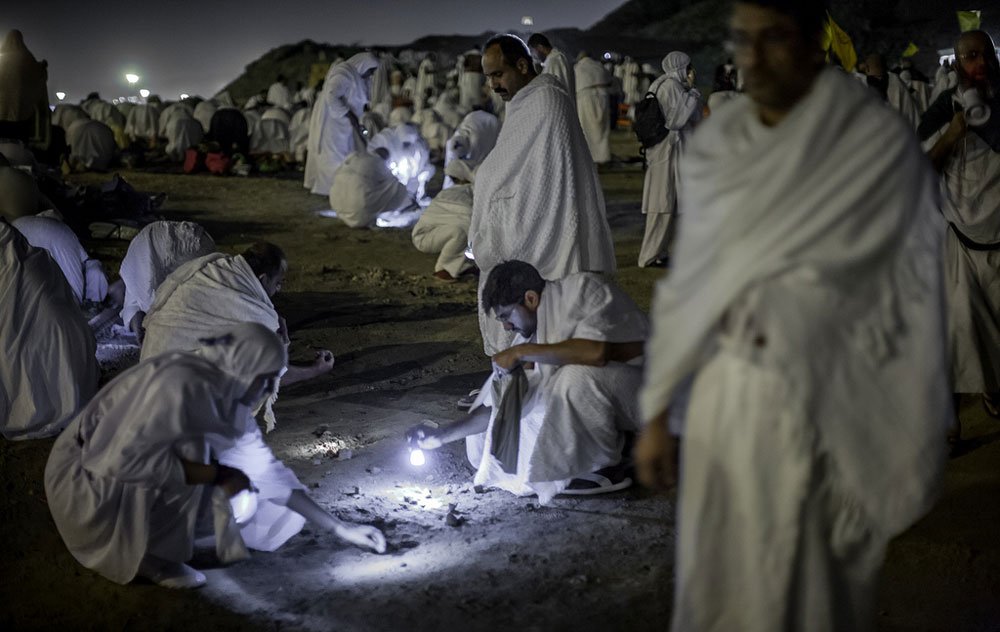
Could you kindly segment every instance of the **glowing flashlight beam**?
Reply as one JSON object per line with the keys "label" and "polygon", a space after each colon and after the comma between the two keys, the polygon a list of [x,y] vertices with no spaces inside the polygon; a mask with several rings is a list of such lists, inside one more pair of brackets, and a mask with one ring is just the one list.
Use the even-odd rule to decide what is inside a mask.
{"label": "glowing flashlight beam", "polygon": [[410,455],[410,464],[414,466],[419,467],[424,465],[426,461],[425,456],[422,450],[418,448],[411,450]]}

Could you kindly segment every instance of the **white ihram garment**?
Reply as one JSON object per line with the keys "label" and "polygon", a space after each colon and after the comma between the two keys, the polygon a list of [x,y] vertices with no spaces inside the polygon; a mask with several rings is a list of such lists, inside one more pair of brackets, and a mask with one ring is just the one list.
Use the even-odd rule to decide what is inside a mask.
{"label": "white ihram garment", "polygon": [[213,336],[221,329],[245,322],[257,322],[276,332],[279,324],[278,315],[258,279],[243,257],[212,253],[183,264],[168,276],[156,290],[154,301],[143,322],[146,332],[141,353],[142,360],[170,351],[189,351],[201,346],[200,339]]}
{"label": "white ihram garment", "polygon": [[289,151],[292,152],[296,162],[300,163],[305,160],[309,134],[309,127],[312,110],[311,106],[299,109],[292,116],[289,126]]}
{"label": "white ihram garment", "polygon": [[686,422],[673,410],[671,429],[684,433],[681,463],[677,585],[673,630],[858,630],[872,626],[872,588],[887,540],[908,527],[931,506],[945,461],[945,436],[951,414],[945,347],[940,258],[940,229],[934,180],[910,129],[867,88],[831,68],[822,71],[805,97],[776,128],[763,127],[750,100],[738,100],[711,117],[689,143],[682,168],[682,221],[672,273],[658,284],[651,311],[655,315],[641,402],[643,420],[653,419],[682,396],[681,388],[694,375]]}
{"label": "white ihram garment", "polygon": [[105,124],[91,120],[79,120],[70,125],[66,135],[67,142],[70,146],[70,156],[71,162],[78,163],[88,170],[99,171],[106,170],[114,158],[118,150],[113,131]]}
{"label": "white ihram garment", "polygon": [[462,109],[469,110],[483,105],[484,97],[485,76],[480,72],[465,70],[459,79],[459,85],[460,95],[459,104]]}
{"label": "white ihram garment", "polygon": [[244,472],[259,491],[257,512],[238,532],[248,547],[271,552],[300,530],[305,520],[284,506],[293,490],[304,488],[292,472],[273,457],[247,407],[237,403],[254,376],[279,371],[285,362],[282,345],[275,337],[266,348],[248,349],[224,359],[212,348],[204,355],[172,352],[146,361],[124,373],[105,387],[78,415],[54,445],[45,470],[46,495],[55,523],[68,549],[81,564],[120,584],[134,579],[140,563],[146,554],[181,564],[192,556],[195,526],[204,485],[186,485],[181,459],[206,464],[212,458]]}
{"label": "white ihram garment", "polygon": [[413,201],[406,188],[389,169],[384,160],[378,156],[362,150],[350,154],[337,171],[330,189],[329,198],[331,209],[336,211],[338,218],[351,228],[360,228],[374,225],[379,215],[405,209],[412,205]]}
{"label": "white ihram garment", "polygon": [[289,152],[290,138],[288,125],[280,119],[273,118],[271,119],[262,119],[251,137],[250,146],[252,153],[260,153],[279,154]]}
{"label": "white ihram garment", "polygon": [[561,80],[575,106],[576,104],[576,86],[574,69],[568,61],[565,54],[556,48],[552,48],[542,65],[544,74],[550,74]]}
{"label": "white ihram garment", "polygon": [[166,278],[183,263],[215,252],[215,242],[201,226],[193,222],[158,221],[145,226],[131,241],[120,267],[120,275],[125,285],[125,296],[120,316],[126,327],[137,312],[148,312],[152,306],[155,291]]}
{"label": "white ihram garment", "polygon": [[217,109],[217,105],[212,100],[208,100],[200,102],[196,105],[193,112],[193,116],[201,125],[204,132],[206,132],[210,129],[212,117]]}
{"label": "white ihram garment", "polygon": [[3,306],[3,316],[0,320],[0,431],[7,440],[29,439],[54,435],[63,429],[78,409],[86,403],[95,392],[99,373],[95,355],[96,347],[93,335],[63,275],[45,250],[32,247],[17,230],[0,219],[0,302]]}
{"label": "white ihram garment", "polygon": [[166,137],[169,141],[165,149],[167,156],[176,162],[183,161],[187,150],[199,146],[205,133],[200,122],[193,117],[176,117],[168,124]]}
{"label": "white ihram garment", "polygon": [[464,255],[468,244],[468,232],[471,219],[473,198],[473,187],[470,183],[451,187],[442,191],[435,197],[424,211],[414,227],[411,235],[414,245],[419,251],[430,254],[440,253],[435,265],[435,271],[445,270],[453,277],[457,277],[473,265]]}
{"label": "white ihram garment", "polygon": [[[602,192],[572,101],[559,81],[550,75],[540,75],[522,88],[507,105],[507,117],[493,149],[476,171],[473,212],[469,236],[476,263],[481,271],[479,292],[494,265],[517,258],[533,265],[545,279],[558,280],[572,273],[587,271],[613,273],[616,268],[613,245]],[[478,311],[485,352],[490,356],[510,346],[512,338],[492,316],[483,314],[481,307]]]}
{"label": "white ihram garment", "polygon": [[611,111],[609,97],[610,76],[606,69],[596,60],[586,57],[576,63],[574,68],[576,92],[576,102],[577,112],[592,159],[596,163],[606,163],[611,159],[610,140]]}
{"label": "white ihram garment", "polygon": [[359,120],[369,99],[367,80],[362,76],[379,65],[377,59],[372,53],[359,53],[346,61],[332,66],[326,76],[322,91],[318,96],[311,114],[304,179],[304,186],[314,194],[329,195],[334,173],[350,152],[355,151],[355,130],[347,115],[352,114]]}
{"label": "white ihram garment", "polygon": [[[478,167],[494,147],[500,130],[500,123],[496,116],[490,113],[482,111],[474,111],[465,116],[448,141],[445,154],[445,169],[453,160],[465,160],[473,170]],[[446,175],[444,185],[445,189],[452,186],[454,181]]]}
{"label": "white ihram garment", "polygon": [[267,103],[282,108],[289,109],[291,106],[291,94],[289,89],[283,82],[276,82],[270,85],[267,92],[266,99]]}
{"label": "white ihram garment", "polygon": [[[493,408],[489,427],[485,433],[467,438],[467,455],[477,472],[475,478],[476,485],[499,487],[518,495],[537,494],[543,504],[566,488],[572,479],[620,463],[625,432],[638,430],[637,394],[641,383],[641,357],[629,363],[610,362],[602,367],[575,365],[558,366],[539,364],[526,372],[529,388],[523,399],[517,464],[515,473],[506,473],[491,452],[491,437],[496,415],[492,384],[496,373],[488,379],[476,404]],[[636,304],[619,288],[598,274],[577,272],[557,281],[547,281],[541,295],[534,343],[555,344],[572,338],[620,343],[643,341],[648,337],[648,320]],[[529,342],[519,336],[514,344]]]}
{"label": "white ihram garment", "polygon": [[426,93],[428,89],[434,89],[435,85],[435,73],[436,71],[434,63],[430,58],[426,58],[420,63],[416,80],[415,91],[413,100],[414,104],[414,110],[418,112],[427,107],[427,98]]}
{"label": "white ihram garment", "polygon": [[673,52],[665,57],[662,64],[665,73],[650,85],[650,92],[655,94],[665,119],[665,127],[670,131],[664,140],[646,151],[647,168],[644,179],[642,212],[647,215],[644,239],[639,253],[638,266],[643,267],[667,254],[670,221],[677,210],[680,160],[685,142],[701,115],[701,100],[698,91],[688,86],[686,76],[690,58],[683,53]]}
{"label": "white ihram garment", "polygon": [[[948,294],[949,338],[951,344],[953,389],[958,393],[988,393],[1000,391],[1000,154],[993,151],[971,127],[946,163],[942,179],[942,213],[952,227],[948,229],[945,245],[945,286]],[[954,230],[960,231],[970,241],[993,248],[979,249],[967,247],[959,239]],[[931,146],[943,132],[944,127],[926,143]]]}
{"label": "white ihram garment", "polygon": [[920,110],[919,105],[916,100],[902,80],[894,73],[890,72],[888,75],[888,89],[887,96],[890,106],[900,114],[913,129],[916,129],[920,122]]}
{"label": "white ihram garment", "polygon": [[28,216],[13,220],[12,224],[27,240],[32,246],[46,250],[60,268],[68,283],[78,304],[82,304],[84,299],[95,302],[102,302],[107,295],[108,283],[100,262],[90,258],[75,234],[66,224],[54,218],[39,216]]}
{"label": "white ihram garment", "polygon": [[147,139],[152,139],[157,136],[158,122],[158,111],[155,106],[148,104],[137,104],[129,113],[126,120],[125,134],[130,140]]}

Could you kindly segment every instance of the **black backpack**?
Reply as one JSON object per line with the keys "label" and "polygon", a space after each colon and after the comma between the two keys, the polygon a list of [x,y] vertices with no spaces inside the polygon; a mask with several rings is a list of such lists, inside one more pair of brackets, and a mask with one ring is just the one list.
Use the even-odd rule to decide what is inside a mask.
{"label": "black backpack", "polygon": [[656,95],[652,92],[647,92],[643,99],[635,104],[633,129],[643,149],[648,149],[662,142],[668,135],[670,130],[665,127],[665,118]]}

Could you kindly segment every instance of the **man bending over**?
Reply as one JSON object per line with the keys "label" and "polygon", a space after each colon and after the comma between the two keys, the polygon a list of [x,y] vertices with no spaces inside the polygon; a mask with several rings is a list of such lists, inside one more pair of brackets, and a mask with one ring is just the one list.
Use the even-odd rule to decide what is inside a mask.
{"label": "man bending over", "polygon": [[623,489],[632,484],[621,463],[625,434],[638,428],[637,394],[641,379],[643,347],[648,328],[647,318],[622,290],[600,275],[586,272],[571,274],[558,281],[545,281],[534,266],[517,260],[502,263],[491,270],[483,289],[483,309],[501,322],[506,330],[517,333],[513,345],[493,356],[494,370],[466,418],[440,429],[417,426],[409,434],[419,447],[428,450],[465,437],[469,460],[477,469],[475,484],[502,488],[519,495],[537,494],[543,504],[557,494],[590,495]]}

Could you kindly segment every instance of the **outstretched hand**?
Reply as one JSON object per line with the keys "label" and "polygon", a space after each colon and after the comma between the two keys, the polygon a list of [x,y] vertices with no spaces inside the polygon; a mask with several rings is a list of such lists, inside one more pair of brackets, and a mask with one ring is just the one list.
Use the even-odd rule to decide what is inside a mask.
{"label": "outstretched hand", "polygon": [[224,465],[217,464],[218,472],[216,476],[215,484],[219,487],[231,498],[240,492],[252,488],[251,482],[244,472],[238,469]]}
{"label": "outstretched hand", "polygon": [[335,359],[333,353],[330,351],[325,349],[321,349],[315,352],[315,359],[312,365],[316,376],[325,374],[331,371],[335,363]]}
{"label": "outstretched hand", "polygon": [[370,549],[379,554],[384,553],[386,549],[386,543],[385,538],[381,531],[374,527],[366,525],[342,524],[335,529],[335,533],[338,537],[347,542],[363,548]]}
{"label": "outstretched hand", "polygon": [[443,444],[440,434],[442,430],[426,424],[422,423],[409,429],[406,434],[407,440],[412,444],[421,449],[430,450],[440,448]]}

